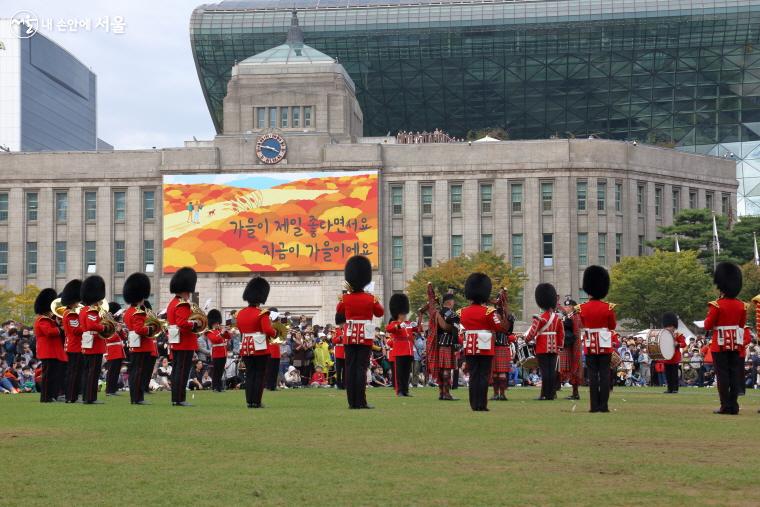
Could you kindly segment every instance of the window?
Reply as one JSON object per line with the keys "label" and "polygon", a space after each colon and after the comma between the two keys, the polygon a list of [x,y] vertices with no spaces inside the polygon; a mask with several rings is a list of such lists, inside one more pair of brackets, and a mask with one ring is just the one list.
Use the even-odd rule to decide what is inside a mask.
{"label": "window", "polygon": [[584,266],[588,264],[588,233],[578,233],[578,262],[579,266]]}
{"label": "window", "polygon": [[392,239],[392,268],[399,271],[403,270],[403,238],[399,236],[394,236]]}
{"label": "window", "polygon": [[451,257],[454,258],[460,256],[462,253],[462,235],[451,235]]}
{"label": "window", "polygon": [[607,258],[606,254],[607,246],[607,233],[598,233],[598,263],[601,265],[607,265]]}
{"label": "window", "polygon": [[620,233],[616,233],[615,238],[615,262],[618,263],[621,261],[622,255],[622,234]]}
{"label": "window", "polygon": [[280,110],[280,127],[283,128],[288,128],[289,107],[281,107]]}
{"label": "window", "polygon": [[116,240],[114,243],[114,264],[116,273],[124,273],[125,269],[125,241],[121,240]]}
{"label": "window", "polygon": [[306,106],[304,107],[303,108],[303,126],[306,127],[311,127],[312,123],[312,106]]}
{"label": "window", "polygon": [[55,257],[56,275],[65,275],[66,271],[66,262],[67,258],[66,241],[56,241]]}
{"label": "window", "polygon": [[422,254],[423,266],[428,267],[432,266],[433,250],[433,240],[432,236],[422,236]]}
{"label": "window", "polygon": [[692,209],[696,209],[698,205],[697,202],[697,192],[695,191],[689,191],[689,208]]}
{"label": "window", "polygon": [[462,185],[456,184],[458,185],[450,185],[450,195],[451,215],[461,214],[462,208]]}
{"label": "window", "polygon": [[68,197],[67,193],[63,192],[57,192],[55,195],[55,204],[56,222],[66,222],[67,218],[68,206]]}
{"label": "window", "polygon": [[113,301],[117,303],[123,307],[126,307],[127,305],[124,299],[123,294],[114,294],[113,299]]}
{"label": "window", "polygon": [[257,129],[262,129],[266,128],[266,108],[262,107],[258,107],[256,110],[256,125]]}
{"label": "window", "polygon": [[95,273],[97,269],[96,266],[96,241],[85,241],[85,273],[90,274]]}
{"label": "window", "polygon": [[37,242],[27,242],[26,247],[26,267],[27,275],[36,275],[37,271]]}
{"label": "window", "polygon": [[151,220],[155,219],[155,191],[149,190],[143,191],[143,220]]}
{"label": "window", "polygon": [[493,188],[491,184],[482,184],[480,187],[480,195],[481,209],[481,213],[487,214],[492,212],[492,194]]}
{"label": "window", "polygon": [[392,213],[394,216],[398,216],[402,215],[403,209],[403,187],[399,186],[391,186],[391,197]]}
{"label": "window", "polygon": [[269,110],[269,128],[276,128],[277,126],[277,108],[275,107],[270,107]]}
{"label": "window", "polygon": [[86,191],[85,194],[85,220],[89,222],[97,220],[97,200],[96,202],[97,195],[95,191]]}
{"label": "window", "polygon": [[577,181],[577,211],[586,211],[587,203],[587,182],[581,181]]}
{"label": "window", "polygon": [[638,185],[637,188],[637,212],[639,215],[643,215],[644,211],[644,186],[642,185]]}
{"label": "window", "polygon": [[541,189],[542,211],[552,211],[553,191],[553,182],[541,182]]}
{"label": "window", "polygon": [[154,254],[154,240],[144,240],[143,245],[143,261],[145,265],[145,272],[150,273],[154,272],[155,265]]}
{"label": "window", "polygon": [[722,214],[726,215],[730,214],[729,194],[722,194],[721,199],[721,208]]}
{"label": "window", "polygon": [[493,234],[481,234],[480,249],[482,251],[491,251],[493,248]]}
{"label": "window", "polygon": [[524,263],[523,256],[523,234],[513,234],[511,240],[511,263],[513,267],[522,267]]}
{"label": "window", "polygon": [[32,222],[38,220],[38,194],[35,192],[30,192],[26,194],[26,205],[27,221]]}
{"label": "window", "polygon": [[4,222],[8,220],[8,209],[9,197],[8,193],[0,193],[0,222]]}
{"label": "window", "polygon": [[711,210],[713,209],[714,201],[714,194],[711,192],[706,192],[705,196],[706,198],[706,208]]}
{"label": "window", "polygon": [[602,212],[606,212],[606,199],[607,185],[605,180],[597,180],[597,211]]}
{"label": "window", "polygon": [[118,222],[122,222],[125,220],[126,212],[126,192],[122,191],[117,191],[113,193],[114,203],[114,208],[113,215],[114,221]]}
{"label": "window", "polygon": [[553,234],[543,234],[543,263],[544,267],[553,267]]}
{"label": "window", "polygon": [[8,242],[0,242],[0,275],[7,275],[8,269]]}
{"label": "window", "polygon": [[662,187],[655,187],[655,215],[658,219],[662,217]]}
{"label": "window", "polygon": [[622,193],[623,187],[621,183],[615,183],[615,209],[618,213],[622,212]]}
{"label": "window", "polygon": [[522,212],[523,188],[522,184],[511,184],[511,208],[513,213],[517,213]]}
{"label": "window", "polygon": [[644,236],[639,234],[638,239],[638,255],[643,257],[645,248],[645,243]]}
{"label": "window", "polygon": [[291,123],[293,128],[301,127],[300,126],[300,107],[293,107],[292,110],[292,114]]}
{"label": "window", "polygon": [[674,188],[672,192],[672,213],[674,217],[679,213],[680,209],[680,197],[681,199],[680,189]]}
{"label": "window", "polygon": [[426,185],[421,187],[421,199],[422,215],[432,215],[433,195],[433,186]]}

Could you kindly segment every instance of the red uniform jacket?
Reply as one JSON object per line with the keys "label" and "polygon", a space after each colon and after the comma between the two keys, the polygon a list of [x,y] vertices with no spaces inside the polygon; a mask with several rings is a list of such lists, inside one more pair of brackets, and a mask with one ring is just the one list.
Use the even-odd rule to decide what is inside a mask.
{"label": "red uniform jacket", "polygon": [[664,361],[665,364],[680,364],[682,356],[681,348],[685,348],[687,345],[685,337],[679,332],[675,331],[674,333],[675,351],[673,358]]}
{"label": "red uniform jacket", "polygon": [[226,358],[227,354],[227,340],[231,337],[227,331],[222,332],[220,329],[213,329],[206,334],[211,344],[211,355],[212,359]]}
{"label": "red uniform jacket", "polygon": [[67,309],[65,312],[63,320],[63,325],[65,336],[65,351],[69,353],[81,353],[81,337],[83,330],[80,324],[79,316],[76,311]]}
{"label": "red uniform jacket", "polygon": [[343,330],[342,326],[340,327],[336,327],[332,341],[334,345],[334,355],[335,359],[345,359],[345,351],[344,346],[342,340]]}
{"label": "red uniform jacket", "polygon": [[152,330],[145,326],[145,321],[148,314],[140,308],[131,305],[124,313],[122,319],[128,330],[137,334],[140,336],[140,347],[130,347],[130,351],[134,353],[153,352],[153,349],[156,348],[155,339],[150,336]]}
{"label": "red uniform jacket", "polygon": [[192,312],[190,304],[177,296],[175,296],[170,302],[167,308],[167,321],[169,325],[177,325],[180,335],[180,342],[175,344],[170,344],[170,349],[175,350],[196,351],[198,347],[197,340],[197,334],[193,332],[195,324],[188,319]]}
{"label": "red uniform jacket", "polygon": [[[252,356],[269,355],[268,341],[275,337],[277,333],[272,326],[270,317],[268,311],[263,311],[257,307],[249,306],[239,311],[236,317],[238,328],[243,335],[240,352],[240,356]],[[263,350],[255,350],[254,343],[253,333],[263,333],[267,339],[267,343]]]}
{"label": "red uniform jacket", "polygon": [[421,331],[415,323],[407,322],[392,321],[386,326],[386,331],[391,337],[393,357],[406,356],[413,356],[415,332]]}
{"label": "red uniform jacket", "polygon": [[53,317],[48,316],[38,315],[35,320],[34,325],[34,333],[37,340],[36,351],[38,359],[51,359],[66,360],[66,355],[64,349],[64,341],[59,328]]}
{"label": "red uniform jacket", "polygon": [[[708,313],[704,323],[704,328],[711,332],[710,351],[715,352],[731,351],[739,349],[738,337],[743,339],[744,333],[743,329],[746,322],[746,306],[742,301],[732,298],[721,298],[708,304]],[[720,344],[721,338],[724,343]]]}
{"label": "red uniform jacket", "polygon": [[[356,292],[342,295],[336,307],[336,313],[340,313],[344,314],[347,321],[344,327],[344,331],[343,335],[344,343],[348,345],[357,344],[368,346],[373,346],[373,337],[367,338],[364,333],[364,328],[357,322],[366,321],[371,323],[373,317],[381,317],[384,313],[384,309],[375,296],[369,293],[361,292]],[[353,324],[348,321],[358,321]]]}
{"label": "red uniform jacket", "polygon": [[93,347],[89,349],[82,348],[82,353],[86,355],[91,355],[104,354],[106,351],[106,341],[98,334],[104,330],[97,306],[85,306],[80,310],[79,319],[83,332],[94,332]]}
{"label": "red uniform jacket", "polygon": [[[464,347],[465,355],[494,356],[494,340],[493,333],[507,330],[498,315],[494,308],[489,306],[472,304],[460,310],[460,324],[465,330],[459,341],[464,343]],[[490,338],[483,340],[480,347],[478,345],[479,341],[476,332],[490,332]]]}
{"label": "red uniform jacket", "polygon": [[124,359],[126,357],[124,349],[124,333],[117,330],[112,336],[106,339],[106,360],[109,361],[120,359]]}
{"label": "red uniform jacket", "polygon": [[270,342],[268,346],[269,350],[270,358],[273,359],[281,359],[280,344],[278,343],[272,343]]}
{"label": "red uniform jacket", "polygon": [[[616,305],[599,300],[591,300],[576,307],[584,330],[581,335],[581,339],[583,340],[584,354],[590,355],[611,354],[614,348],[618,347],[619,341],[616,333],[612,332],[616,329],[616,318],[614,309]],[[612,347],[602,347],[599,343],[598,338],[598,333],[589,330],[601,330],[612,331],[611,343]]]}
{"label": "red uniform jacket", "polygon": [[741,359],[746,359],[747,348],[750,343],[752,339],[750,328],[745,326],[744,331],[744,338],[743,345],[739,349],[739,355]]}
{"label": "red uniform jacket", "polygon": [[525,342],[530,342],[535,340],[536,346],[535,350],[536,354],[558,353],[564,342],[564,327],[562,319],[553,311],[545,311],[539,317],[534,317],[532,325],[525,337]]}

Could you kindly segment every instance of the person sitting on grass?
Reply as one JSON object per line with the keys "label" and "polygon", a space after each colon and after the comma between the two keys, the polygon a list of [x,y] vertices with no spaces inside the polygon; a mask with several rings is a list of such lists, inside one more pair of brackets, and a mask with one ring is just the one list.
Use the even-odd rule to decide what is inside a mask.
{"label": "person sitting on grass", "polygon": [[312,376],[310,382],[310,387],[329,387],[329,384],[323,371],[321,366],[316,366],[315,371]]}
{"label": "person sitting on grass", "polygon": [[[5,368],[5,370],[0,378],[0,393],[5,394],[17,394],[18,390],[14,387],[10,379],[7,375],[9,368]],[[15,375],[12,377],[15,378]]]}
{"label": "person sitting on grass", "polygon": [[22,373],[19,380],[21,392],[28,393],[32,393],[36,392],[34,378],[34,374],[32,368],[28,366],[24,366],[22,369]]}
{"label": "person sitting on grass", "polygon": [[284,375],[285,384],[287,388],[298,388],[302,386],[302,381],[301,377],[300,372],[295,366],[289,366],[287,371]]}
{"label": "person sitting on grass", "polygon": [[377,366],[373,371],[370,384],[373,387],[387,387],[390,385],[387,381],[383,375],[383,370],[381,366]]}
{"label": "person sitting on grass", "polygon": [[195,367],[191,373],[188,383],[188,388],[191,390],[203,390],[203,376],[204,370],[202,360],[197,360],[195,366]]}
{"label": "person sitting on grass", "polygon": [[156,375],[156,380],[158,384],[158,389],[161,390],[171,391],[171,383],[172,367],[169,363],[168,358],[162,357],[160,361],[160,365],[157,370]]}

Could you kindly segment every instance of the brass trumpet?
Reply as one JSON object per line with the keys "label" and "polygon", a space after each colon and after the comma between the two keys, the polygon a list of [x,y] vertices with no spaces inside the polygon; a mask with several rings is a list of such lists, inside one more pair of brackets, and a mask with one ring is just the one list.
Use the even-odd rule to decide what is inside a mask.
{"label": "brass trumpet", "polygon": [[101,323],[104,327],[104,330],[100,334],[101,337],[108,338],[112,336],[116,331],[117,323],[114,317],[109,310],[109,304],[105,298],[96,304],[101,321]]}
{"label": "brass trumpet", "polygon": [[191,313],[188,319],[199,323],[198,328],[193,332],[197,333],[201,333],[205,332],[208,328],[208,318],[206,314],[198,304],[190,301],[191,309]]}
{"label": "brass trumpet", "polygon": [[151,310],[146,310],[145,327],[150,327],[155,330],[151,335],[152,338],[156,338],[168,329],[168,323],[165,319],[161,319]]}

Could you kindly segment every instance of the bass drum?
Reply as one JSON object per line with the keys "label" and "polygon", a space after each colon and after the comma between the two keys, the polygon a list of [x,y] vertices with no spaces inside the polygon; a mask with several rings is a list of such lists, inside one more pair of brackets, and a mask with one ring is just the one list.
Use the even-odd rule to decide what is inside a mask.
{"label": "bass drum", "polygon": [[652,329],[647,334],[646,344],[647,348],[647,352],[650,357],[655,360],[669,360],[673,358],[675,354],[675,339],[673,333],[667,329]]}

